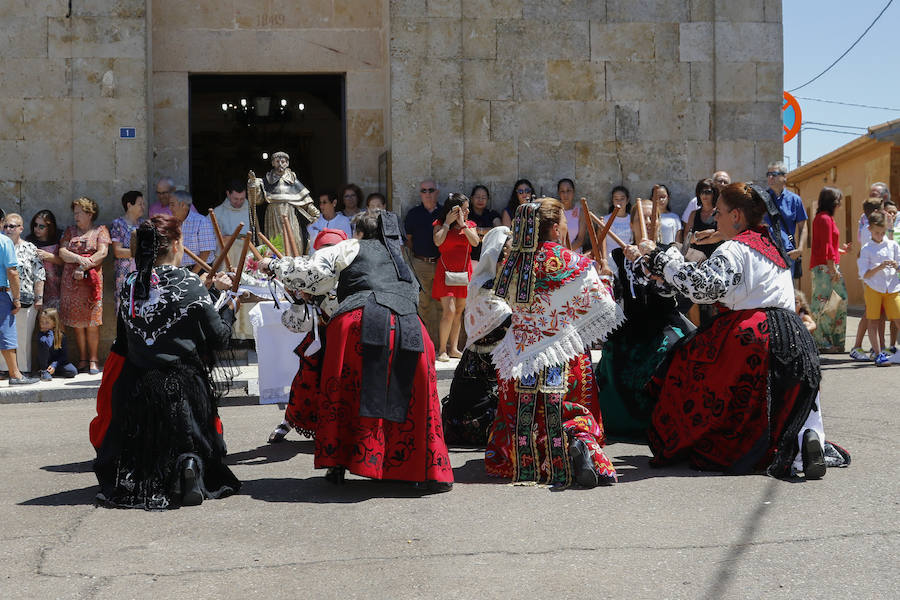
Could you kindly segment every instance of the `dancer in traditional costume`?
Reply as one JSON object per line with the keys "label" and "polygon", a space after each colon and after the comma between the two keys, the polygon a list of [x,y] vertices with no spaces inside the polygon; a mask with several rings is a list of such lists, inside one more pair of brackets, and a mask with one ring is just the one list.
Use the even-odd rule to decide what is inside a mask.
{"label": "dancer in traditional costume", "polygon": [[593,342],[604,339],[622,320],[622,313],[602,283],[592,260],[565,248],[560,242],[567,235],[564,208],[558,200],[547,198],[517,207],[511,251],[494,286],[497,295],[508,300],[512,309],[512,325],[493,353],[499,380],[499,404],[484,458],[488,473],[521,482],[568,486],[575,482],[587,487],[616,482],[616,471],[602,449],[605,439],[588,348]]}
{"label": "dancer in traditional costume", "polygon": [[[325,294],[313,297],[310,303],[303,302],[295,303],[282,315],[282,322],[289,330],[297,332],[306,332],[306,335],[293,352],[299,357],[299,368],[292,382],[288,404],[285,411],[283,420],[268,437],[268,443],[278,443],[284,440],[288,432],[292,429],[309,438],[314,437],[318,399],[321,386],[320,378],[322,361],[325,354],[326,324],[338,306],[336,289],[332,289]],[[324,228],[318,233],[312,245],[315,251],[332,246],[347,239],[347,234],[339,229]],[[300,290],[288,290],[297,298],[301,297]]]}
{"label": "dancer in traditional costume", "polygon": [[[695,327],[679,312],[672,288],[648,277],[642,268],[635,269],[634,263],[626,259],[622,248],[615,248],[611,254],[616,273],[615,293],[621,304],[626,318],[625,323],[609,335],[603,346],[602,356],[596,370],[599,404],[603,417],[605,431],[610,437],[638,438],[645,439],[655,398],[644,389],[672,345],[686,333]],[[635,240],[641,240],[641,231],[637,219],[643,213],[646,231],[651,229],[652,200],[640,201],[643,211],[631,210],[631,227]]]}
{"label": "dancer in traditional costume", "polygon": [[480,261],[474,271],[468,287],[468,301],[464,317],[467,339],[466,347],[455,370],[449,394],[442,402],[442,414],[445,439],[448,444],[453,445],[484,447],[496,413],[498,400],[496,371],[492,361],[491,352],[505,335],[511,320],[511,309],[505,300],[495,295],[493,289],[498,267],[502,262],[510,231],[508,227],[499,226],[490,230],[482,240]]}
{"label": "dancer in traditional costume", "polygon": [[[237,492],[241,484],[223,462],[226,450],[217,404],[220,393],[214,386],[211,375],[215,360],[214,352],[228,344],[234,312],[227,308],[221,316],[214,308],[212,298],[200,278],[179,266],[184,251],[179,221],[170,216],[159,215],[142,224],[137,230],[136,271],[130,275],[121,292],[116,347],[124,361],[112,386],[108,427],[103,423],[92,429],[92,441],[100,442],[94,467],[101,489],[96,501],[105,506],[154,510],[202,503],[204,498],[220,498]],[[217,277],[216,286],[223,290],[230,282],[225,275]]]}
{"label": "dancer in traditional costume", "polygon": [[[695,468],[740,474],[761,471],[780,477],[801,471],[807,479],[822,478],[826,469],[823,424],[819,402],[820,366],[815,342],[794,310],[794,292],[788,262],[777,231],[773,235],[762,223],[764,213],[777,214],[764,189],[738,182],[723,188],[717,204],[718,229],[726,240],[703,264],[689,263],[675,249],[661,250],[650,241],[639,244],[650,272],[698,303],[717,303],[725,309],[707,325],[682,339],[674,348],[652,383],[657,399],[648,436],[653,458],[650,464],[659,466],[687,458]],[[637,260],[637,249],[630,246],[625,255]]]}
{"label": "dancer in traditional costume", "polygon": [[453,475],[442,431],[439,399],[437,395],[434,348],[417,314],[418,286],[412,272],[402,259],[399,222],[394,214],[383,212],[378,215],[365,215],[357,222],[357,236],[363,238],[348,240],[309,256],[263,260],[263,267],[272,271],[288,288],[316,295],[325,293],[337,284],[338,307],[328,324],[315,427],[315,468],[328,468],[326,478],[336,483],[343,482],[345,471],[376,479],[391,479],[418,483],[426,491],[447,491],[452,487]]}

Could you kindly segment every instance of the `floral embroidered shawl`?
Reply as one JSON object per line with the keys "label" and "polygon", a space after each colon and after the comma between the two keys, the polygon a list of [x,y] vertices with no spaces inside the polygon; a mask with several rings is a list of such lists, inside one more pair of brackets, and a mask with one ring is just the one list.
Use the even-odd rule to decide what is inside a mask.
{"label": "floral embroidered shawl", "polygon": [[507,379],[527,377],[547,367],[562,364],[585,351],[592,343],[603,339],[624,321],[623,312],[610,295],[593,266],[593,261],[554,242],[544,242],[536,247],[527,279],[519,272],[519,279],[530,283],[530,303],[512,302],[512,326],[492,354],[500,378]]}

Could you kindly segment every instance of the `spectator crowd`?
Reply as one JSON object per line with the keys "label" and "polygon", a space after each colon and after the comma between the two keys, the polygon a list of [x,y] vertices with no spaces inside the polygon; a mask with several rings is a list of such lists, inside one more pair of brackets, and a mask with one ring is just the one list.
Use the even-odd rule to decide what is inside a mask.
{"label": "spectator crowd", "polygon": [[[60,219],[50,210],[39,210],[27,224],[21,215],[10,211],[2,216],[0,287],[0,332],[0,368],[13,386],[101,371],[99,341],[103,310],[103,262],[112,258],[116,297],[135,266],[131,249],[133,233],[147,217],[166,213],[180,220],[186,248],[203,261],[210,264],[220,250],[210,218],[197,212],[191,194],[178,188],[172,177],[162,177],[155,183],[155,200],[149,207],[142,192],[131,190],[121,196],[121,213],[106,225],[100,223],[98,202],[83,196],[71,201],[69,218]],[[401,219],[406,241],[406,257],[421,286],[419,313],[435,346],[438,362],[460,357],[468,284],[480,257],[482,239],[495,227],[511,225],[519,205],[536,199],[535,188],[527,178],[517,179],[504,200],[493,202],[488,186],[476,184],[468,195],[442,190],[433,178],[423,178],[416,191],[419,201]],[[802,199],[787,188],[785,164],[773,161],[765,174],[771,202],[766,220],[779,220],[795,285],[800,281],[802,257],[810,233],[811,302],[801,302],[820,353],[844,352],[848,291],[840,270],[841,257],[849,251],[850,240],[843,244],[833,215],[844,199],[839,189],[825,186],[819,195],[811,228]],[[894,225],[897,209],[884,182],[873,183],[858,223],[858,268],[864,285],[866,313],[856,333],[850,358],[885,366],[900,361],[896,346],[900,321],[900,250]],[[724,241],[717,231],[719,193],[732,182],[728,173],[720,170],[699,181],[681,216],[673,211],[671,189],[664,183],[653,185],[646,198],[659,209],[659,243],[678,245],[686,255],[703,261]],[[360,187],[350,182],[336,191],[322,191],[313,196],[320,216],[307,227],[310,241],[324,230],[337,230],[352,238],[361,217],[387,209],[386,197],[377,191],[366,195]],[[590,251],[589,219],[576,199],[576,182],[568,176],[558,180],[556,195],[565,209],[568,247],[579,252]],[[213,210],[222,231],[232,231],[239,222],[250,222],[246,183],[235,179],[227,184],[224,200]],[[627,244],[635,242],[632,230],[633,192],[621,184],[610,188],[605,220],[615,216],[611,232]],[[713,305],[698,305],[682,300],[678,307],[698,326],[715,316]],[[186,255],[181,266],[199,272],[202,266]],[[68,336],[74,336],[75,362],[69,362]],[[609,238],[606,251],[609,255],[618,245]],[[872,350],[862,350],[867,333]]]}

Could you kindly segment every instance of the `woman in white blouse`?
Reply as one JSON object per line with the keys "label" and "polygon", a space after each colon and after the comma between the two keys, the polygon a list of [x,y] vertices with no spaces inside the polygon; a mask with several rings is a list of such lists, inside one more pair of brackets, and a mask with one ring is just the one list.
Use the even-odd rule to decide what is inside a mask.
{"label": "woman in white blouse", "polygon": [[[697,303],[718,303],[722,310],[708,325],[679,341],[651,384],[658,397],[648,435],[655,465],[664,465],[687,457],[695,468],[736,473],[763,471],[782,478],[802,471],[806,479],[821,479],[826,470],[825,440],[818,398],[821,375],[815,342],[795,313],[791,273],[777,232],[773,236],[761,222],[767,209],[765,190],[738,182],[723,189],[717,204],[719,230],[726,241],[702,264],[686,262],[675,247],[662,251],[646,241],[625,250],[630,260],[638,260],[653,275]],[[828,446],[829,464],[840,467],[850,462],[848,453]]]}

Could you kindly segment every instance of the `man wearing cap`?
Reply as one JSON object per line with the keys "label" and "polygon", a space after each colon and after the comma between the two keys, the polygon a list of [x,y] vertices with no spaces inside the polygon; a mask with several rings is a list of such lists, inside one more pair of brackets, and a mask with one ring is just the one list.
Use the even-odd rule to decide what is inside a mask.
{"label": "man wearing cap", "polygon": [[420,203],[408,211],[404,221],[404,227],[407,239],[406,243],[411,255],[411,264],[421,286],[419,294],[419,313],[433,342],[435,345],[439,337],[439,325],[441,316],[440,303],[431,297],[437,261],[440,255],[439,251],[433,240],[433,224],[441,207],[438,199],[439,190],[434,180],[429,178],[422,181],[418,187]]}

